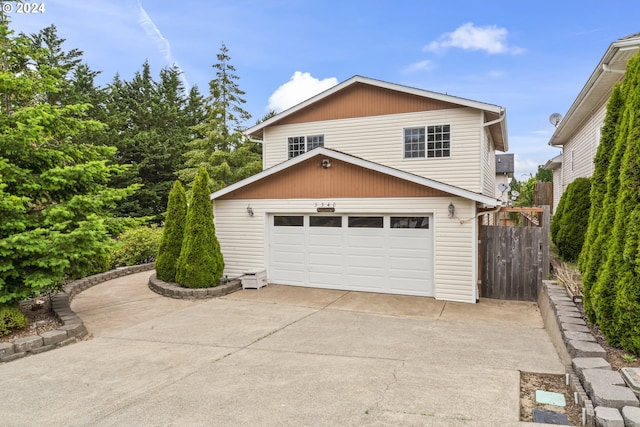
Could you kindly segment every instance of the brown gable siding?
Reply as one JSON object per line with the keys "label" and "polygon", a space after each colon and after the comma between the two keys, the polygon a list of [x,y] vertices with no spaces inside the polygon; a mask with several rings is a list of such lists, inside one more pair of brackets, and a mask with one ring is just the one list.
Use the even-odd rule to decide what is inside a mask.
{"label": "brown gable siding", "polygon": [[247,199],[284,199],[307,198],[374,198],[397,197],[442,197],[450,194],[437,190],[334,159],[329,159],[332,167],[324,169],[321,165],[323,156],[315,156],[306,161],[220,197],[221,200]]}
{"label": "brown gable siding", "polygon": [[415,95],[408,94],[360,83],[355,83],[326,98],[316,102],[303,109],[273,124],[279,125],[329,120],[384,115],[456,108],[461,108],[455,104]]}

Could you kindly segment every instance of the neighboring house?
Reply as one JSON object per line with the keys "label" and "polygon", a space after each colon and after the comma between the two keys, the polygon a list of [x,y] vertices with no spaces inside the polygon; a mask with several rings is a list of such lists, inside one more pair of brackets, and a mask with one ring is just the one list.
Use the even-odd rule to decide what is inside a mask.
{"label": "neighboring house", "polygon": [[509,190],[502,190],[509,186],[512,178],[513,178],[515,169],[514,162],[514,156],[513,152],[508,154],[497,154],[495,157],[496,184],[495,191],[496,198],[507,204],[509,196]]}
{"label": "neighboring house", "polygon": [[225,260],[225,274],[232,277],[254,270],[265,269],[269,283],[349,290],[425,296],[454,301],[477,302],[478,219],[479,209],[497,206],[496,196],[495,150],[508,150],[505,109],[498,106],[356,76],[247,130],[247,136],[262,141],[264,171],[212,194],[217,234]]}
{"label": "neighboring house", "polygon": [[620,39],[611,44],[592,74],[565,116],[559,123],[548,144],[562,149],[561,159],[554,158],[545,164],[545,169],[554,170],[554,212],[562,194],[570,183],[579,177],[589,177],[593,174],[594,166],[593,162],[600,139],[601,129],[603,125],[608,101],[615,84],[623,79],[627,62],[631,57],[637,53],[640,45],[640,32]]}

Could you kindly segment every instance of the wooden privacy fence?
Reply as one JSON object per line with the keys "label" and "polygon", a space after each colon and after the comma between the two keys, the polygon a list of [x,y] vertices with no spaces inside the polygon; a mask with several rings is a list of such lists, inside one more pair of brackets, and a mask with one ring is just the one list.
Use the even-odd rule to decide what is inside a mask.
{"label": "wooden privacy fence", "polygon": [[[502,208],[495,218],[480,218],[480,225],[481,230],[479,271],[480,279],[480,297],[511,300],[532,301],[537,301],[538,291],[543,279],[547,279],[549,272],[549,234],[550,212],[549,206],[530,208]],[[516,219],[504,220],[511,214],[516,213]],[[500,225],[517,223],[521,226]]]}

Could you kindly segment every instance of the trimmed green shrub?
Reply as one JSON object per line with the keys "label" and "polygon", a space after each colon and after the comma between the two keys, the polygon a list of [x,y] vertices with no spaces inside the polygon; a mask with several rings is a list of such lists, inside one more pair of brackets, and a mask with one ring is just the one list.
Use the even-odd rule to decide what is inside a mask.
{"label": "trimmed green shrub", "polygon": [[597,281],[591,291],[591,301],[597,323],[604,335],[610,343],[636,354],[640,354],[640,332],[639,328],[640,316],[640,246],[638,242],[640,215],[637,208],[640,204],[640,121],[637,116],[640,109],[640,55],[636,54],[628,63],[625,78],[621,87],[621,92],[624,103],[616,128],[615,150],[607,172],[607,191],[603,205],[603,212],[598,231],[603,233],[603,250],[606,250],[606,261],[598,266]]}
{"label": "trimmed green shrub", "polygon": [[564,199],[562,214],[554,216],[553,222],[555,231],[554,242],[558,248],[559,253],[562,259],[572,262],[577,260],[580,254],[588,224],[588,214],[590,207],[590,198],[591,182],[589,178],[577,178],[568,186],[561,199]]}
{"label": "trimmed green shrub", "polygon": [[17,305],[12,305],[6,304],[4,305],[0,305],[0,336],[6,335],[17,329],[19,329],[25,326],[27,322],[27,319]]}
{"label": "trimmed green shrub", "polygon": [[141,226],[126,231],[117,238],[113,251],[113,267],[137,265],[155,261],[155,258],[158,252],[158,248],[162,233],[162,229],[154,226]]}
{"label": "trimmed green shrub", "polygon": [[185,190],[181,183],[177,180],[174,184],[169,194],[167,210],[163,234],[160,243],[155,267],[157,276],[161,280],[168,282],[175,282],[177,261],[180,255],[184,233],[185,224],[187,212],[187,202]]}
{"label": "trimmed green shrub", "polygon": [[622,95],[621,87],[618,83],[614,88],[607,105],[607,111],[600,141],[594,161],[594,173],[591,179],[591,206],[589,214],[589,221],[584,243],[579,259],[579,263],[583,284],[583,307],[588,320],[592,323],[596,322],[595,311],[592,304],[591,292],[596,283],[599,270],[606,259],[606,252],[603,248],[610,232],[600,229],[605,208],[605,201],[608,191],[617,194],[618,175],[612,177],[613,182],[609,183],[607,176],[609,165],[613,162],[619,164],[621,153],[616,161],[615,143],[617,125],[624,102]]}
{"label": "trimmed green shrub", "polygon": [[209,178],[206,169],[202,168],[198,171],[193,185],[191,201],[188,208],[183,241],[180,256],[177,263],[176,282],[182,286],[192,288],[214,287],[218,285],[224,269],[224,263],[218,240],[215,234],[215,226],[213,220],[213,213],[208,182]]}

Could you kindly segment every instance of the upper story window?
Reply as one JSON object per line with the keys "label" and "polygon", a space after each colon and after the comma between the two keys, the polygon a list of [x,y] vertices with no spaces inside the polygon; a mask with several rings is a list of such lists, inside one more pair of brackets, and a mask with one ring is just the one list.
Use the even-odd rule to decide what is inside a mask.
{"label": "upper story window", "polygon": [[423,158],[450,157],[450,125],[435,125],[435,126],[404,128],[404,158]]}
{"label": "upper story window", "polygon": [[288,137],[288,158],[290,159],[300,155],[315,148],[324,146],[324,135],[315,135],[311,136],[306,136]]}

